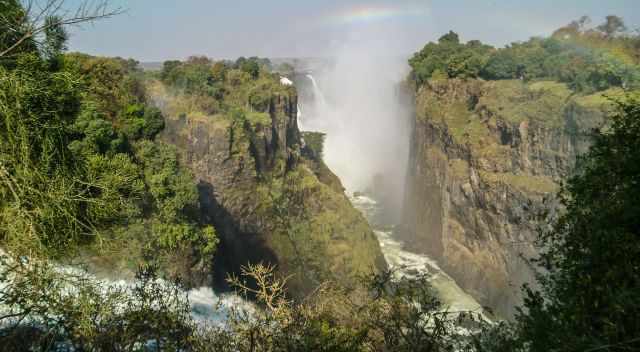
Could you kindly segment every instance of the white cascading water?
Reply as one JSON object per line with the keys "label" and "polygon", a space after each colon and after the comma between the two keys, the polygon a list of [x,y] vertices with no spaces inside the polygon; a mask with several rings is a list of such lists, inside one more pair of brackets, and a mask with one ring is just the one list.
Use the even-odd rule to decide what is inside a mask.
{"label": "white cascading water", "polygon": [[[220,294],[215,292],[209,287],[201,287],[182,292],[183,298],[187,299],[190,305],[192,318],[199,323],[211,326],[224,326],[229,319],[231,313],[242,314],[254,314],[259,308],[253,303],[244,299],[236,294],[232,293]],[[104,278],[99,278],[83,269],[65,265],[56,265],[53,269],[62,274],[85,278],[91,281],[97,282],[105,293],[112,289],[119,289],[127,293],[131,295],[136,283],[125,280],[115,280]],[[166,281],[158,278],[156,282],[167,287],[171,285]],[[0,314],[9,312],[10,307],[0,306]],[[72,286],[68,286],[68,293],[73,293],[76,288]],[[0,250],[0,256],[6,255],[0,248]],[[0,285],[0,292],[4,287]]]}
{"label": "white cascading water", "polygon": [[313,118],[328,113],[328,105],[325,97],[319,87],[313,75],[308,74],[304,77],[308,78],[312,85],[313,91],[313,103],[307,102],[305,109],[309,106],[309,110],[315,112],[304,116],[306,119],[301,119],[302,113],[300,104],[298,106],[298,124],[300,129],[304,131],[313,131],[327,133],[329,129],[326,119],[318,118]]}
{"label": "white cascading water", "polygon": [[[232,293],[219,294],[209,287],[199,287],[187,291],[183,291],[184,297],[187,298],[191,309],[191,315],[194,320],[200,323],[208,325],[224,326],[228,319],[233,309],[235,313],[242,312],[252,313],[258,309],[253,303],[244,299],[236,294]],[[113,280],[101,278],[97,278],[81,269],[67,266],[59,266],[57,270],[98,280],[105,291],[110,287],[118,287],[126,290],[130,290],[134,287],[134,283],[126,280]],[[170,285],[167,281],[157,278],[157,282],[162,285]]]}
{"label": "white cascading water", "polygon": [[[439,267],[436,261],[426,255],[413,253],[404,249],[404,244],[400,241],[394,238],[392,231],[373,228],[378,239],[384,256],[391,269],[398,270],[397,274],[401,276],[410,277],[414,277],[419,274],[427,274],[430,282],[437,293],[446,310],[452,312],[471,312],[482,313],[484,308],[472,297],[461,289],[457,283]],[[350,197],[352,204],[363,213],[370,223],[374,223],[373,219],[381,209],[376,201],[366,196],[359,195]]]}

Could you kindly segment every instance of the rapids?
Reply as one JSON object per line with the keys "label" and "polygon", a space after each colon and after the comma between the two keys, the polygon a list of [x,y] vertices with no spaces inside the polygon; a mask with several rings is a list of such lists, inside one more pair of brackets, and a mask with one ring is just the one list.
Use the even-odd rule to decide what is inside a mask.
{"label": "rapids", "polygon": [[427,274],[430,282],[437,293],[445,309],[450,312],[470,312],[483,313],[483,308],[475,299],[461,289],[457,283],[439,267],[437,263],[426,255],[413,253],[406,250],[404,244],[393,237],[393,232],[388,229],[380,228],[376,219],[382,210],[375,200],[363,195],[350,196],[351,203],[363,213],[372,226],[380,244],[384,256],[390,268],[395,271],[398,276],[412,277],[418,274]]}

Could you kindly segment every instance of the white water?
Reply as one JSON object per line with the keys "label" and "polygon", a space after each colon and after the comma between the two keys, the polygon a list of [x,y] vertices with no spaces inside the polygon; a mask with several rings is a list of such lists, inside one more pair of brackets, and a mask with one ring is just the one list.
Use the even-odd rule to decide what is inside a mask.
{"label": "white water", "polygon": [[293,82],[289,79],[286,77],[280,77],[280,82],[282,85],[289,86],[293,85]]}
{"label": "white water", "polygon": [[[194,320],[202,324],[218,326],[224,326],[229,319],[231,314],[242,315],[246,314],[253,315],[259,308],[254,304],[233,293],[223,294],[219,294],[215,292],[209,287],[201,287],[182,292],[184,298],[188,300],[191,310],[191,315]],[[63,275],[69,275],[86,279],[99,284],[103,293],[107,293],[111,289],[117,289],[121,290],[128,295],[133,295],[132,289],[136,286],[134,282],[126,280],[115,280],[104,278],[99,278],[83,269],[76,267],[64,265],[56,265],[53,269]],[[76,287],[70,286],[65,288],[63,294],[74,294]],[[171,284],[165,280],[157,279],[156,282],[164,287],[168,288]],[[0,306],[0,313],[7,313],[12,307]],[[0,256],[5,256],[5,252],[0,249]],[[0,285],[0,292],[4,287]]]}
{"label": "white water", "polygon": [[[310,111],[313,113],[305,114],[305,118],[302,118],[303,115],[300,104],[298,107],[298,120],[299,128],[304,131],[311,131],[327,133],[330,131],[331,127],[329,124],[329,120],[320,118],[322,116],[329,113],[329,107],[323,93],[320,89],[313,75],[307,74],[306,76],[312,84],[313,90],[313,102],[306,102],[305,109]],[[336,128],[340,128],[342,126],[336,126]]]}
{"label": "white water", "polygon": [[218,294],[208,287],[202,287],[188,291],[188,295],[192,317],[198,321],[218,325],[223,325],[228,321],[231,311],[253,313],[258,309],[253,303],[246,300],[235,294]]}
{"label": "white water", "polygon": [[[200,287],[181,292],[187,299],[191,309],[191,315],[193,319],[200,323],[211,325],[223,326],[229,319],[232,310],[236,313],[240,313],[245,312],[250,314],[254,312],[258,309],[254,304],[233,293],[220,294],[215,292],[209,287]],[[134,288],[135,283],[127,280],[114,280],[102,278],[98,278],[83,270],[75,267],[62,266],[57,269],[58,270],[85,276],[92,280],[96,280],[101,283],[105,291],[110,287],[117,287],[129,291]],[[156,279],[160,285],[167,285],[164,287],[169,287],[170,283],[162,279]]]}
{"label": "white water", "polygon": [[[378,239],[384,256],[391,270],[397,270],[397,276],[414,277],[420,274],[427,274],[430,282],[435,290],[444,306],[443,308],[450,312],[471,312],[482,313],[484,308],[472,297],[461,289],[457,283],[439,267],[435,261],[426,255],[413,253],[405,250],[403,243],[393,237],[392,231],[386,231],[374,228],[374,232]],[[381,211],[376,201],[366,196],[359,195],[350,197],[352,204],[363,213],[370,223],[375,223],[376,212]]]}

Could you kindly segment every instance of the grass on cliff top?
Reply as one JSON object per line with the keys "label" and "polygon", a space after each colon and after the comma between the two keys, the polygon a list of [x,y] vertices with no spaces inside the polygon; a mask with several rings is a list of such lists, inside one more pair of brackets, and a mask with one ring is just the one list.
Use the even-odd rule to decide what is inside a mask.
{"label": "grass on cliff top", "polygon": [[559,187],[550,177],[508,173],[496,173],[484,171],[480,171],[479,173],[482,180],[492,185],[504,184],[512,187],[524,193],[531,194],[543,194],[554,193],[558,191]]}
{"label": "grass on cliff top", "polygon": [[469,146],[475,155],[499,162],[509,157],[509,146],[503,146],[497,139],[497,135],[489,129],[491,128],[495,130],[495,117],[482,117],[477,113],[470,111],[467,102],[456,101],[445,103],[431,100],[429,106],[428,111],[424,116],[438,116],[432,121],[444,127],[456,143]]}
{"label": "grass on cliff top", "polygon": [[565,84],[551,81],[540,81],[527,84],[519,80],[489,81],[485,89],[485,95],[480,98],[478,107],[483,108],[512,123],[520,123],[524,121],[533,121],[549,128],[558,128],[564,126],[564,112],[565,106],[572,93]]}
{"label": "grass on cliff top", "polygon": [[612,88],[604,91],[589,95],[582,95],[574,97],[574,101],[580,106],[587,109],[608,110],[612,106],[611,99],[615,99],[621,97],[625,94],[624,90],[620,88]]}
{"label": "grass on cliff top", "polygon": [[272,121],[270,116],[269,113],[263,112],[249,112],[245,114],[248,122],[249,121],[252,125],[262,124],[264,126],[270,126]]}
{"label": "grass on cliff top", "polygon": [[[553,81],[536,81],[527,83],[520,80],[476,81],[448,80],[437,84],[429,89],[422,89],[418,94],[416,103],[418,120],[428,120],[446,130],[457,144],[469,146],[474,155],[483,158],[500,169],[502,164],[506,163],[512,153],[510,145],[503,145],[497,128],[502,121],[517,129],[519,124],[525,121],[548,129],[557,129],[566,128],[568,108],[572,103],[593,113],[579,116],[583,118],[599,119],[609,104],[608,97],[617,96],[621,93],[621,89],[612,89],[592,95],[574,95],[566,84]],[[479,97],[474,105],[474,94]]]}

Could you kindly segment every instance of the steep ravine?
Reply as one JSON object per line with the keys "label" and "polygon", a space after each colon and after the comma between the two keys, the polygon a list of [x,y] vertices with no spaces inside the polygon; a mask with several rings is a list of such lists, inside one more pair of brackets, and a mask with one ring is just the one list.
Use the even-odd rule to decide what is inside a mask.
{"label": "steep ravine", "polygon": [[[389,268],[398,277],[413,278],[423,275],[428,279],[443,305],[442,309],[447,311],[454,315],[460,312],[486,313],[478,302],[468,294],[427,255],[411,252],[407,245],[393,233],[397,220],[394,213],[399,212],[394,202],[385,201],[385,195],[396,188],[385,187],[388,183],[377,184],[373,183],[366,192],[356,192],[348,196],[354,207],[363,213],[374,230]],[[332,137],[332,133],[340,133],[342,129],[330,127],[343,124],[340,119],[345,117],[335,111],[346,107],[332,106],[324,99],[324,93],[311,74],[306,74],[295,81],[301,93],[298,121],[305,131],[305,139],[312,131],[326,133],[326,141],[318,143],[321,150],[335,148],[336,139]],[[354,158],[349,167],[336,169],[348,174],[339,176],[349,176],[358,173],[359,169],[365,167],[366,158]],[[385,117],[396,123],[400,122],[401,114],[393,114]],[[351,135],[353,143],[361,142],[361,137]],[[349,101],[348,104],[362,104],[362,101]],[[356,111],[361,110],[356,106],[351,106],[349,110]],[[410,101],[400,100],[404,104],[410,104]],[[396,95],[389,99],[394,99],[400,97]],[[357,146],[353,146],[354,150],[358,150]],[[329,165],[332,160],[326,160]],[[402,155],[395,155],[397,159]],[[372,174],[370,179],[375,180]],[[353,117],[354,121],[359,118]]]}
{"label": "steep ravine", "polygon": [[607,105],[601,94],[589,96],[576,96],[563,84],[551,82],[524,83],[520,81],[478,81],[445,80],[429,82],[416,93],[416,116],[412,140],[404,214],[404,227],[400,234],[412,250],[430,255],[460,285],[483,305],[492,308],[499,316],[510,317],[514,312],[514,306],[521,301],[520,288],[523,283],[533,281],[533,271],[523,258],[531,258],[536,252],[533,244],[539,222],[531,215],[552,205],[560,181],[570,174],[578,154],[585,151],[589,143],[588,131],[602,123]]}

